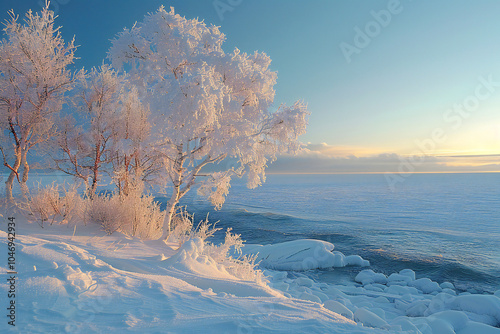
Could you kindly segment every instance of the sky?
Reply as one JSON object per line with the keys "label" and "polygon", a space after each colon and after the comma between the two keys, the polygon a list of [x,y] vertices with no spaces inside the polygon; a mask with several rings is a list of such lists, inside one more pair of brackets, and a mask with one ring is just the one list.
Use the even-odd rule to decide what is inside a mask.
{"label": "sky", "polygon": [[[308,132],[300,138],[306,147],[299,157],[282,157],[270,167],[271,172],[329,173],[334,172],[387,172],[398,173],[429,172],[500,171],[500,6],[496,0],[465,1],[461,0],[432,1],[390,0],[386,1],[268,0],[105,0],[53,0],[50,7],[60,16],[57,21],[66,40],[75,37],[78,47],[76,67],[90,68],[101,65],[113,37],[125,27],[129,27],[160,6],[174,7],[177,13],[188,18],[198,18],[208,24],[218,25],[227,38],[223,48],[229,53],[236,47],[251,54],[256,50],[268,54],[272,60],[271,68],[278,72],[275,103],[277,108],[282,102],[290,105],[299,98],[307,103],[310,112]],[[24,15],[27,9],[39,10],[42,4],[40,0],[3,0],[0,5],[0,19],[7,19],[7,10],[14,9],[17,14]]]}

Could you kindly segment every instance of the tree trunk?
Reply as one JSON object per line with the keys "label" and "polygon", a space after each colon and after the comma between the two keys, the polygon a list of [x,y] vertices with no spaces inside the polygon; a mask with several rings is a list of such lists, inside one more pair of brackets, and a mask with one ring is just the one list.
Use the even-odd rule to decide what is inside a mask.
{"label": "tree trunk", "polygon": [[130,165],[130,161],[131,160],[127,159],[127,155],[125,155],[124,160],[124,173],[121,178],[120,188],[119,192],[126,196],[129,195],[130,191],[130,174],[129,169]]}
{"label": "tree trunk", "polygon": [[19,174],[16,175],[21,165],[21,154],[16,148],[16,159],[8,178],[6,182],[5,181],[6,187],[6,196],[7,200],[11,201],[13,200],[13,196],[12,192],[14,180],[18,175]]}
{"label": "tree trunk", "polygon": [[23,167],[23,172],[21,182],[21,188],[24,196],[28,196],[29,194],[29,190],[26,184],[28,180],[28,176],[30,168],[28,163],[27,160],[27,151],[24,151],[21,156],[21,163]]}
{"label": "tree trunk", "polygon": [[22,183],[26,183],[28,179],[28,174],[30,169],[29,165],[27,161],[27,151],[26,151],[22,153],[22,155],[21,162],[23,166]]}
{"label": "tree trunk", "polygon": [[95,147],[96,151],[94,159],[94,164],[92,167],[92,181],[91,188],[89,192],[89,196],[92,200],[96,194],[97,190],[97,186],[99,181],[99,170],[101,162],[101,157],[100,144]]}
{"label": "tree trunk", "polygon": [[167,213],[164,220],[163,227],[162,240],[167,241],[170,234],[171,224],[172,219],[174,216],[176,209],[178,203],[183,194],[181,194],[181,185],[183,181],[183,166],[185,158],[183,156],[182,145],[177,147],[177,158],[174,165],[173,169],[174,177],[170,177],[174,186],[173,192],[171,198],[167,203],[167,207],[166,209]]}
{"label": "tree trunk", "polygon": [[179,199],[180,190],[179,192],[179,187],[174,187],[174,193],[173,193],[171,198],[170,199],[167,203],[166,211],[167,213],[164,220],[163,229],[162,240],[167,241],[170,234],[171,224],[172,218],[174,217],[180,197]]}
{"label": "tree trunk", "polygon": [[95,167],[93,171],[92,181],[91,188],[91,195],[93,196],[95,195],[97,191],[98,179],[99,174],[98,167]]}

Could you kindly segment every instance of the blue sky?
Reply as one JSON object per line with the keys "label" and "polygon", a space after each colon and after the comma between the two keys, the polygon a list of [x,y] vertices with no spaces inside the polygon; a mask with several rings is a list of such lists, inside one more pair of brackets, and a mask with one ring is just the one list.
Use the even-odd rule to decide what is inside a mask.
{"label": "blue sky", "polygon": [[[176,12],[188,18],[198,18],[221,27],[227,38],[224,48],[229,52],[236,46],[244,52],[263,51],[271,56],[273,69],[278,71],[276,104],[283,102],[290,104],[299,99],[306,101],[311,112],[308,133],[301,138],[309,150],[299,159],[314,160],[323,167],[322,171],[358,171],[356,163],[371,171],[397,170],[401,163],[392,163],[391,167],[382,167],[393,157],[407,157],[424,153],[431,156],[418,166],[418,171],[483,171],[500,170],[500,106],[500,4],[495,0],[465,1],[413,1],[407,0],[373,1],[215,0],[196,1],[122,0],[54,0],[52,5],[59,15],[58,21],[67,40],[75,34],[80,59],[76,65],[88,68],[100,65],[114,35],[162,5],[175,7]],[[5,19],[9,8],[22,15],[28,8],[39,9],[41,0],[4,0],[0,5],[0,16]],[[346,159],[356,166],[343,167]],[[352,50],[357,49],[355,53],[345,53],[346,46]],[[465,156],[481,155],[474,158]]]}

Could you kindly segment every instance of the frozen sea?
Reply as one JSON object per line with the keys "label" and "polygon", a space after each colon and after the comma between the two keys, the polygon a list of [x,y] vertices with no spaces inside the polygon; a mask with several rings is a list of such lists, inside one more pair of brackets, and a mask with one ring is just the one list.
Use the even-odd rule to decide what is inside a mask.
{"label": "frozen sea", "polygon": [[[406,174],[404,181],[391,188],[384,174],[280,175],[268,175],[265,184],[254,189],[246,189],[244,178],[233,180],[227,199],[221,210],[215,211],[205,199],[197,195],[195,189],[189,192],[180,204],[186,205],[189,212],[194,212],[196,221],[203,219],[209,212],[209,221],[224,229],[230,227],[249,244],[268,244],[307,238],[323,240],[335,244],[335,249],[346,255],[359,255],[370,261],[370,269],[387,275],[405,268],[414,270],[418,278],[427,277],[439,283],[447,281],[454,283],[457,290],[482,293],[492,293],[500,288],[500,173]],[[328,283],[352,282],[357,273],[363,269],[358,266],[311,271],[306,274],[318,281]],[[68,176],[35,175],[30,179],[35,183],[41,180],[41,184],[72,182]],[[221,231],[215,237],[214,243],[222,241],[225,234]],[[158,195],[157,200],[166,204],[166,198]]]}
{"label": "frozen sea", "polygon": [[[203,219],[208,211],[211,222],[219,221],[218,226],[223,228],[230,227],[248,243],[257,244],[266,244],[306,238],[325,240],[334,244],[336,249],[346,255],[357,254],[370,261],[373,270],[387,274],[406,268],[414,269],[418,278],[427,277],[438,282],[453,282],[458,290],[473,292],[493,292],[500,288],[500,173],[479,173],[475,174],[419,174],[409,175],[392,190],[383,174],[303,175],[268,175],[267,180],[262,186],[252,190],[246,188],[243,180],[234,180],[227,201],[220,211],[215,211],[193,191],[184,201],[190,211],[195,211],[197,220]],[[351,281],[361,269],[357,266],[307,272],[316,280],[327,283]]]}

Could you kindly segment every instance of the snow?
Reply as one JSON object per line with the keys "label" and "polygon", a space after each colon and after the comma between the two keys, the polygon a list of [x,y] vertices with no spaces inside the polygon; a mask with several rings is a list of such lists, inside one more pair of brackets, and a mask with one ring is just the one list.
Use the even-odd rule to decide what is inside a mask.
{"label": "snow", "polygon": [[328,300],[324,302],[324,307],[347,318],[349,319],[353,319],[353,312],[350,310],[344,305],[337,301],[333,300]]}
{"label": "snow", "polygon": [[282,243],[267,245],[255,245],[249,244],[244,246],[242,250],[243,254],[250,255],[257,255],[257,259],[262,267],[270,269],[281,270],[302,271],[314,269],[322,269],[336,267],[342,267],[350,265],[363,266],[369,266],[369,262],[356,255],[347,256],[337,251],[333,251],[334,245],[328,242],[319,240],[302,239]]}
{"label": "snow", "polygon": [[354,317],[356,321],[362,323],[363,325],[368,327],[385,328],[389,327],[388,323],[380,317],[375,314],[376,313],[371,312],[366,309],[362,308],[358,308],[354,313]]}
{"label": "snow", "polygon": [[437,292],[441,292],[442,290],[438,283],[432,281],[428,278],[421,278],[411,282],[407,285],[414,287],[420,290],[424,293],[431,294],[429,293]]}
{"label": "snow", "polygon": [[364,285],[372,284],[373,283],[386,284],[388,281],[387,277],[384,274],[380,273],[376,273],[372,270],[370,269],[369,269],[361,271],[355,278],[355,281],[363,284]]}
{"label": "snow", "polygon": [[[318,283],[309,273],[309,269],[367,265],[359,256],[356,261],[345,260],[351,257],[333,253],[333,244],[317,240],[299,240],[271,245],[247,245],[242,249],[245,254],[258,254],[266,279],[260,281],[236,277],[229,269],[209,255],[206,242],[199,238],[190,239],[180,246],[159,241],[144,241],[117,233],[108,236],[95,225],[84,226],[54,225],[41,229],[37,224],[29,224],[20,217],[16,219],[16,266],[17,271],[16,328],[19,332],[41,333],[54,332],[66,333],[99,332],[115,333],[128,332],[154,333],[167,332],[177,333],[194,332],[212,333],[263,332],[285,333],[298,332],[358,333],[500,333],[500,293],[492,295],[464,294],[457,292],[450,282],[434,282],[427,278],[418,278],[410,268],[387,275],[360,267],[355,280],[349,283],[337,284]],[[0,238],[6,240],[6,225],[3,220],[0,224]],[[9,283],[2,279],[0,294],[6,295]],[[0,333],[11,327],[4,319],[0,324]],[[0,274],[6,275],[7,269],[4,263],[0,263]],[[2,246],[3,257],[6,248]]]}

